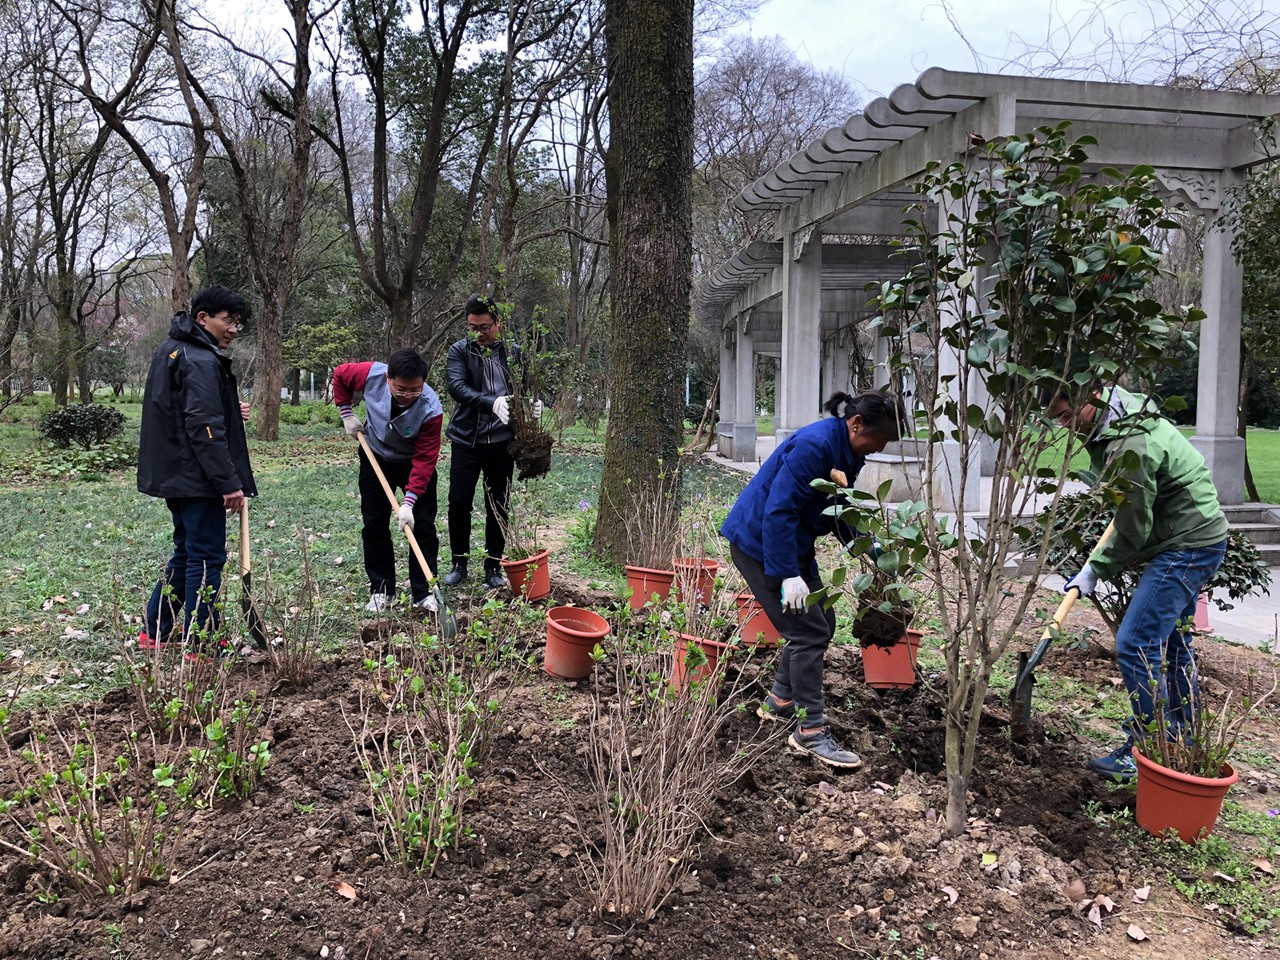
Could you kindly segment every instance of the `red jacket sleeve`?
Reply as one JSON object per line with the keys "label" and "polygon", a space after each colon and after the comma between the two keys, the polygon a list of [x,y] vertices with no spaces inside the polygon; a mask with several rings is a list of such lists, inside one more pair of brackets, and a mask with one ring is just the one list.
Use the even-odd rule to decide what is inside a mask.
{"label": "red jacket sleeve", "polygon": [[335,405],[340,406],[351,406],[356,392],[364,389],[373,361],[367,362],[341,364],[335,368],[332,383],[332,392]]}
{"label": "red jacket sleeve", "polygon": [[435,472],[441,445],[441,432],[443,416],[437,415],[424,423],[419,432],[412,462],[411,473],[405,488],[406,492],[419,496],[426,491]]}

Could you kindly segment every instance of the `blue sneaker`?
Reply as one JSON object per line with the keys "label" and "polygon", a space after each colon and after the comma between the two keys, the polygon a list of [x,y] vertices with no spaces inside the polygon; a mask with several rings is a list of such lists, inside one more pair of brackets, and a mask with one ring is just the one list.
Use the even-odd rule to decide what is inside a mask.
{"label": "blue sneaker", "polygon": [[784,705],[777,702],[771,692],[758,707],[756,713],[759,718],[779,722],[793,722],[797,716],[797,709],[793,701]]}
{"label": "blue sneaker", "polygon": [[1137,772],[1136,763],[1132,755],[1132,743],[1127,741],[1107,755],[1090,760],[1088,766],[1102,777],[1123,783],[1131,782],[1136,778]]}

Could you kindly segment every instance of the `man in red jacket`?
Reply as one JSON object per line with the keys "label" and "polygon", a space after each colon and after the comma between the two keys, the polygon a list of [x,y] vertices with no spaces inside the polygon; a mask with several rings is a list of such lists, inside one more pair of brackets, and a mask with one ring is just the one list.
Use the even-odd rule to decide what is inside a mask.
{"label": "man in red jacket", "polygon": [[[348,437],[363,433],[390,486],[405,490],[397,519],[399,528],[414,531],[427,562],[435,570],[440,542],[435,527],[437,504],[437,462],[441,444],[442,408],[437,394],[424,382],[428,369],[424,359],[411,348],[395,351],[386,362],[346,363],[335,368],[332,393]],[[361,448],[358,486],[361,499],[363,549],[371,596],[365,610],[376,613],[386,610],[395,594],[395,558],[388,526],[392,507]],[[426,575],[411,552],[409,556],[410,582],[414,606],[434,612],[436,608]],[[359,420],[352,409],[357,391],[364,391],[367,425]]]}

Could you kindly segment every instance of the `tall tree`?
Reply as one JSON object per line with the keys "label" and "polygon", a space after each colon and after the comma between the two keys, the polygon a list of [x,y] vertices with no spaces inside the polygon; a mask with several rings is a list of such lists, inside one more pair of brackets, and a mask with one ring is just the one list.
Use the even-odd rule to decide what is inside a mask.
{"label": "tall tree", "polygon": [[683,434],[682,384],[690,310],[692,256],[691,189],[693,145],[693,0],[606,0],[606,38],[610,140],[606,160],[606,185],[612,261],[611,411],[607,433],[594,549],[617,562],[625,562],[628,543],[626,521],[635,504],[643,507],[661,495],[678,495],[680,490],[661,489],[662,464],[674,464]]}

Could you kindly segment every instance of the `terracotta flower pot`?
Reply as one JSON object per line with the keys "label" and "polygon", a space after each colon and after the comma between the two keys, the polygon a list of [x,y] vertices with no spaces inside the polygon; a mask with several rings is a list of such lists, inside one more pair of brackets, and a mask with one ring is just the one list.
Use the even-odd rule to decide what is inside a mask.
{"label": "terracotta flower pot", "polygon": [[1226,794],[1240,776],[1230,764],[1224,763],[1219,778],[1208,778],[1181,773],[1163,766],[1145,757],[1135,747],[1133,754],[1137,767],[1137,799],[1135,817],[1137,824],[1158,837],[1175,830],[1177,838],[1189,844],[1194,844],[1213,830]]}
{"label": "terracotta flower pot", "polygon": [[909,689],[919,682],[916,669],[918,647],[923,634],[920,630],[908,629],[898,644],[887,648],[870,645],[861,648],[866,683],[875,689]]}
{"label": "terracotta flower pot", "polygon": [[522,560],[502,560],[501,565],[509,581],[513,594],[529,601],[536,601],[548,596],[550,589],[548,550],[544,549]]}
{"label": "terracotta flower pot", "polygon": [[777,647],[783,638],[754,595],[750,593],[740,593],[735,596],[740,635],[744,646],[762,646]]}
{"label": "terracotta flower pot", "polygon": [[573,680],[581,680],[590,674],[593,664],[591,654],[595,647],[610,631],[608,621],[592,611],[574,607],[556,607],[549,610],[546,617],[547,633],[545,656],[545,670],[550,676]]}
{"label": "terracotta flower pot", "polygon": [[673,561],[678,588],[678,600],[683,603],[691,595],[696,596],[698,604],[706,605],[710,603],[714,593],[714,580],[719,568],[718,561],[702,558],[680,558]]}
{"label": "terracotta flower pot", "polygon": [[[684,634],[678,634],[675,643],[675,653],[671,685],[677,692],[684,693],[692,683],[708,681],[718,677],[721,672],[722,661],[727,661],[729,653],[729,645],[718,641]],[[686,655],[692,646],[700,647],[707,661],[695,667],[689,667],[686,662]]]}
{"label": "terracotta flower pot", "polygon": [[642,609],[656,593],[659,600],[667,600],[675,575],[674,571],[648,568],[626,565],[627,584],[631,591],[629,603],[632,610]]}

